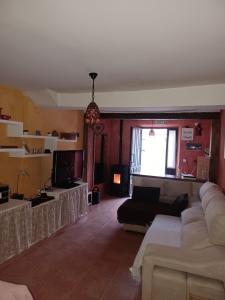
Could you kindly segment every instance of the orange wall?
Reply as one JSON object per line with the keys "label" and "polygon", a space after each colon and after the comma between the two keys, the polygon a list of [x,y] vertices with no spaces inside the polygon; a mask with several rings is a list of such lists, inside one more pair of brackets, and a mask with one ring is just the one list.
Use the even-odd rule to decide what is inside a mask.
{"label": "orange wall", "polygon": [[[24,129],[28,129],[30,134],[34,134],[36,129],[40,130],[42,135],[45,135],[53,130],[57,130],[59,132],[79,132],[80,136],[78,139],[77,143],[58,143],[58,149],[83,149],[83,112],[79,111],[54,109],[49,109],[36,106],[28,97],[24,96],[22,92],[16,89],[4,86],[0,86],[0,107],[3,108],[2,113],[11,115],[13,121],[22,121],[24,124]],[[24,169],[29,173],[29,177],[23,176],[21,179],[19,192],[24,194],[28,197],[36,193],[39,188],[45,183],[47,182],[51,175],[52,163],[52,156],[40,158],[41,157],[31,158],[10,158],[7,153],[0,153],[0,183],[9,184],[10,188],[13,192],[16,192],[17,175],[20,169]],[[13,145],[22,146],[23,138],[8,138],[6,135],[6,126],[0,123],[0,145]],[[25,139],[25,141],[29,148],[42,148],[44,145],[44,140]]]}

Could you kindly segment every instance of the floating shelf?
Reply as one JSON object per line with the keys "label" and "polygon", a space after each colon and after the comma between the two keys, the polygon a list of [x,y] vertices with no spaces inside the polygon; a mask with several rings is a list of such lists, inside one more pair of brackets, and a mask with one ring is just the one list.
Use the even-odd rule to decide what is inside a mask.
{"label": "floating shelf", "polygon": [[66,139],[59,139],[58,137],[57,142],[71,143],[73,143],[77,142],[77,139],[72,140]]}
{"label": "floating shelf", "polygon": [[[28,134],[24,135],[24,134],[20,136],[13,136],[16,137],[23,138],[38,139],[57,139],[57,137],[49,136],[35,135],[30,135]],[[10,137],[13,137],[11,134]]]}
{"label": "floating shelf", "polygon": [[29,158],[44,157],[51,156],[51,153],[47,154],[44,153],[40,154],[32,154],[16,153],[10,153],[9,157],[10,155],[10,157],[19,158]]}
{"label": "floating shelf", "polygon": [[22,148],[0,148],[0,152],[5,153],[3,152],[7,153],[11,153],[24,154],[24,149]]}
{"label": "floating shelf", "polygon": [[8,124],[11,125],[20,126],[24,124],[21,122],[14,121],[10,120],[0,119],[0,123],[8,125]]}
{"label": "floating shelf", "polygon": [[[77,138],[72,140],[66,139],[61,139],[57,137],[49,135],[40,135],[24,134],[23,131],[24,129],[23,122],[19,122],[15,121],[0,119],[0,124],[4,124],[7,125],[7,136],[10,137],[14,138],[31,139],[40,139],[44,140],[44,149],[48,149],[52,152],[57,149],[57,143],[75,143],[77,142]],[[7,148],[1,149],[0,147],[0,152],[6,152],[10,153],[10,157],[26,158],[31,157],[39,157],[48,156],[52,154],[25,154],[25,150],[22,148]]]}

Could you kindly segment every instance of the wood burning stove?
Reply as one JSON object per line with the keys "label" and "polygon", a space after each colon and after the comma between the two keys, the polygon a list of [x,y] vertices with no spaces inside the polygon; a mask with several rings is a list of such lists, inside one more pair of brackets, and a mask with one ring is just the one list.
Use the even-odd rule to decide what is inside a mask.
{"label": "wood burning stove", "polygon": [[110,194],[113,196],[120,196],[118,197],[128,196],[129,194],[129,168],[127,165],[123,165],[117,164],[119,165],[112,165],[111,168],[111,175],[110,190]]}

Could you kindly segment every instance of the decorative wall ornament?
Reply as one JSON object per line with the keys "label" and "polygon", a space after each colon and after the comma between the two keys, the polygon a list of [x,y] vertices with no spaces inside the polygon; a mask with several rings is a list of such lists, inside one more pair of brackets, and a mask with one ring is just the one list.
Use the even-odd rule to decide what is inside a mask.
{"label": "decorative wall ornament", "polygon": [[193,139],[193,132],[194,134],[193,128],[185,127],[186,128],[182,128],[181,140],[188,141],[194,140]]}
{"label": "decorative wall ornament", "polygon": [[202,131],[203,129],[200,123],[195,123],[195,136],[201,136],[202,135]]}
{"label": "decorative wall ornament", "polygon": [[92,125],[93,132],[97,135],[99,135],[103,132],[104,128],[104,124],[102,123],[97,123]]}

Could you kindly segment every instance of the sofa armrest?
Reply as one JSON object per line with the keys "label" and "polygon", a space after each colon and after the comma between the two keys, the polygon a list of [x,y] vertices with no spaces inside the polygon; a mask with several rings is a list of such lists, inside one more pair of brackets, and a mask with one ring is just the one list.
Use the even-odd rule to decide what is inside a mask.
{"label": "sofa armrest", "polygon": [[221,280],[221,281],[225,282],[225,274],[224,270],[225,266],[225,256],[224,252],[221,248],[217,248],[213,247],[204,249],[200,251],[195,251],[187,250],[184,248],[178,248],[174,247],[151,244],[146,247],[145,254],[143,259],[142,274],[142,294],[143,300],[147,300],[151,292],[151,284],[150,284],[153,274],[154,269],[156,266],[184,272],[202,276],[213,279]]}

